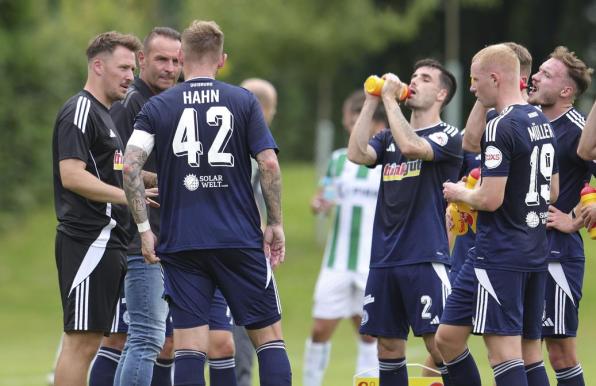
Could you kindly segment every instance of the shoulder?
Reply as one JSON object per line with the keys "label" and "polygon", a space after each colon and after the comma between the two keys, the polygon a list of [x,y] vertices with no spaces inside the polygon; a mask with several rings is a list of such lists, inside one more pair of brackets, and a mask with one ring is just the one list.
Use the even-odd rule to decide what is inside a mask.
{"label": "shoulder", "polygon": [[585,116],[581,112],[574,108],[571,108],[564,116],[569,126],[571,126],[580,130],[584,130],[583,129],[585,125]]}
{"label": "shoulder", "polygon": [[515,121],[518,112],[515,106],[508,106],[499,114],[489,121],[488,121],[485,132],[485,137],[486,141],[495,141],[497,134],[502,134],[511,132],[513,122]]}
{"label": "shoulder", "polygon": [[85,132],[86,128],[89,123],[89,119],[90,115],[94,114],[95,108],[94,104],[97,103],[94,99],[90,98],[87,94],[81,91],[66,101],[59,114],[58,120],[62,122],[73,124],[83,132]]}

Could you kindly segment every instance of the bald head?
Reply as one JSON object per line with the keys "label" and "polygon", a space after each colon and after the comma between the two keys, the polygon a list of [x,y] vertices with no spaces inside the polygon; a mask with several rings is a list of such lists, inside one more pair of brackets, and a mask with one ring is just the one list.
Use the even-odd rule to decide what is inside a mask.
{"label": "bald head", "polygon": [[263,79],[255,78],[250,78],[245,80],[241,84],[241,86],[252,92],[256,96],[260,103],[267,124],[270,125],[276,112],[277,102],[277,93],[275,88],[270,82]]}

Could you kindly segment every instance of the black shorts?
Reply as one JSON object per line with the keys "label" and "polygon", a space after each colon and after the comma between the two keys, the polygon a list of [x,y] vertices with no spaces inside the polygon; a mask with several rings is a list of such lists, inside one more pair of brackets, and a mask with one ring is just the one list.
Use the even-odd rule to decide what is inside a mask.
{"label": "black shorts", "polygon": [[97,242],[90,244],[76,240],[60,232],[56,234],[55,253],[63,311],[64,331],[95,331],[109,333],[113,322],[114,314],[119,298],[126,269],[126,250],[104,248]]}

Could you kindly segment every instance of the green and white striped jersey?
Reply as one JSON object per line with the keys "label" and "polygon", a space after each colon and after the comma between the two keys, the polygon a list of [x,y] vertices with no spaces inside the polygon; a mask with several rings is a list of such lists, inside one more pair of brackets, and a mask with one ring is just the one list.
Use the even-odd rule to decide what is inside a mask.
{"label": "green and white striped jersey", "polygon": [[329,269],[343,271],[368,272],[369,266],[373,225],[381,176],[381,166],[371,169],[365,166],[357,165],[347,159],[347,148],[342,148],[333,152],[329,162],[326,175],[322,182],[324,191],[327,199],[332,199],[336,204],[333,213],[331,228],[324,254],[323,267]]}

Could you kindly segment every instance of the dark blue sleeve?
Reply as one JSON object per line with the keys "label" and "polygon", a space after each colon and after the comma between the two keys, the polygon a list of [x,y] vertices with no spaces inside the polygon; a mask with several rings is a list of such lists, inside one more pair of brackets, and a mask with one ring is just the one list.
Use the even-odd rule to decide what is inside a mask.
{"label": "dark blue sleeve", "polygon": [[376,153],[377,157],[375,162],[373,165],[369,165],[369,167],[374,167],[378,165],[382,162],[383,156],[386,149],[386,144],[389,143],[392,138],[392,136],[389,129],[386,128],[376,134],[370,139],[368,144],[372,146]]}
{"label": "dark blue sleeve", "polygon": [[156,109],[151,100],[144,104],[139,113],[135,118],[134,125],[134,129],[148,132],[150,134],[155,134],[154,121],[153,117],[156,111]]}
{"label": "dark blue sleeve", "polygon": [[457,129],[449,127],[444,130],[432,133],[426,136],[422,136],[431,146],[433,150],[433,162],[439,162],[454,159],[462,159],[462,137]]}

